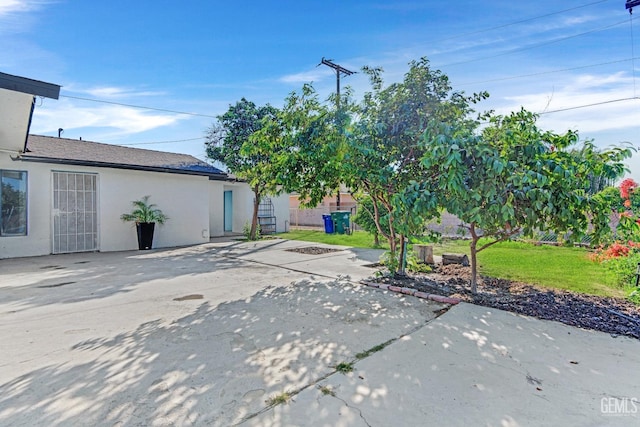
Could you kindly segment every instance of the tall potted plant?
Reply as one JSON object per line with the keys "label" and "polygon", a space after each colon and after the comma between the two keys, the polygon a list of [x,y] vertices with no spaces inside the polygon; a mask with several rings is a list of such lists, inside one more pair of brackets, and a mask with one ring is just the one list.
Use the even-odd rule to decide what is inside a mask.
{"label": "tall potted plant", "polygon": [[137,233],[139,250],[147,250],[152,248],[153,236],[154,235],[155,223],[162,224],[170,218],[154,205],[148,202],[150,197],[148,195],[139,200],[132,201],[134,208],[132,212],[120,215],[121,220],[128,222],[135,222]]}

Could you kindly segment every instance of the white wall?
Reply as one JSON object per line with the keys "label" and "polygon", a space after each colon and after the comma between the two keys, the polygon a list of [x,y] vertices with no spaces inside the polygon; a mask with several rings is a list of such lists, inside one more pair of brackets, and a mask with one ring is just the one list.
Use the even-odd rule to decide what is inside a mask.
{"label": "white wall", "polygon": [[[150,202],[155,204],[171,218],[163,225],[156,225],[153,248],[157,248],[204,243],[209,241],[210,236],[224,236],[223,215],[224,190],[233,191],[233,232],[241,233],[245,223],[250,222],[253,208],[253,194],[247,183],[234,183],[218,181],[209,181],[207,177],[116,169],[13,161],[8,153],[0,151],[0,169],[22,170],[28,172],[28,236],[0,237],[0,258],[46,255],[52,253],[52,171],[87,173],[96,173],[98,177],[98,251],[137,250],[137,238],[134,225],[120,221],[120,215],[132,209],[131,201],[150,195]],[[288,195],[270,197],[274,203],[278,233],[288,229],[289,210]]]}
{"label": "white wall", "polygon": [[47,254],[51,253],[51,173],[50,168],[40,164],[28,164],[18,161],[13,161],[8,153],[0,152],[0,169],[27,171],[27,191],[28,195],[27,206],[27,236],[0,236],[0,258],[19,257]]}
{"label": "white wall", "polygon": [[[242,233],[244,225],[248,222],[250,223],[253,210],[253,193],[248,185],[245,183],[234,182],[236,183],[226,182],[224,185],[224,191],[233,191],[232,198],[233,213],[232,230],[233,233]],[[222,217],[220,221],[224,221]]]}
{"label": "white wall", "polygon": [[290,210],[289,195],[290,194],[286,193],[278,196],[270,196],[273,204],[276,218],[276,228],[277,232],[285,232],[289,231]]}
{"label": "white wall", "polygon": [[146,195],[150,195],[150,202],[156,204],[170,219],[163,225],[156,224],[153,247],[157,248],[204,243],[209,241],[209,181],[207,177],[151,172],[110,169],[105,169],[99,175],[100,241],[100,251],[111,251],[129,249],[137,249],[137,238],[134,225],[120,221],[120,214],[132,211],[132,200],[137,200]]}
{"label": "white wall", "polygon": [[[211,205],[215,205],[214,199],[218,199],[220,204],[215,211],[212,209],[212,224],[215,223],[216,227],[211,226],[211,230],[216,230],[217,234],[212,234],[212,236],[221,236],[224,234],[223,227],[223,191],[232,191],[233,209],[233,233],[241,233],[245,224],[251,222],[253,211],[253,206],[254,194],[248,184],[240,182],[225,182],[220,194],[213,193],[219,191],[216,189],[211,191],[212,198]],[[269,196],[274,204],[274,214],[276,217],[276,231],[281,232],[288,231],[289,224],[289,194],[285,194],[278,196]],[[214,215],[220,215],[219,221],[214,218]],[[216,182],[212,181],[212,184]]]}
{"label": "white wall", "polygon": [[98,247],[99,251],[109,251],[137,249],[137,238],[135,228],[132,223],[125,223],[120,220],[120,215],[132,210],[131,201],[150,195],[150,202],[156,204],[170,219],[163,225],[156,225],[153,247],[157,248],[204,243],[209,241],[210,231],[210,185],[207,177],[163,173],[49,164],[29,162],[12,161],[7,153],[0,152],[0,169],[24,170],[28,171],[28,236],[0,237],[0,258],[43,255],[51,253],[52,244],[51,217],[52,171],[88,173],[98,173],[98,208],[99,240]]}
{"label": "white wall", "polygon": [[209,228],[211,237],[224,236],[224,183],[221,181],[209,181]]}

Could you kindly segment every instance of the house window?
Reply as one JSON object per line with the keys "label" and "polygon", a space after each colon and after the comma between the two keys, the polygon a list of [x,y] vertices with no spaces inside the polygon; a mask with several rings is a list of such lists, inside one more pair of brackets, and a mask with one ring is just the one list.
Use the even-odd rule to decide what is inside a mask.
{"label": "house window", "polygon": [[0,170],[0,236],[22,236],[27,235],[27,171]]}

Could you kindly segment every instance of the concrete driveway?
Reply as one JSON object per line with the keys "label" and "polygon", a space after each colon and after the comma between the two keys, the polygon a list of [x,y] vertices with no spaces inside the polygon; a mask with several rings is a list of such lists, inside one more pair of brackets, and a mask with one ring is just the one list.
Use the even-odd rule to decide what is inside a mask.
{"label": "concrete driveway", "polygon": [[[0,260],[0,425],[56,426],[79,425],[130,426],[198,425],[297,426],[480,425],[503,426],[538,425],[640,425],[640,378],[640,341],[610,336],[462,303],[438,317],[449,306],[356,284],[375,271],[365,265],[377,261],[378,251],[346,249],[321,255],[300,254],[286,249],[326,245],[269,239],[258,243],[220,242],[184,248],[143,252],[97,253]],[[335,372],[339,363],[354,366],[352,373]],[[286,404],[269,405],[278,397],[292,396]],[[355,358],[370,349],[365,357]]]}

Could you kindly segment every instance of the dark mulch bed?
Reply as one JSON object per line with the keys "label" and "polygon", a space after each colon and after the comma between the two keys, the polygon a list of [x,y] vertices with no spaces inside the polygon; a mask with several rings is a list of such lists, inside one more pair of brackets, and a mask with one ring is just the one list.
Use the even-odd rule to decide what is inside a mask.
{"label": "dark mulch bed", "polygon": [[284,250],[286,251],[299,253],[313,255],[320,255],[329,253],[343,251],[340,249],[328,248],[312,246],[313,247],[308,247],[288,249]]}
{"label": "dark mulch bed", "polygon": [[626,300],[573,293],[569,291],[556,290],[500,279],[485,277],[479,280],[477,295],[472,295],[469,284],[470,268],[457,265],[437,266],[434,273],[403,278],[384,277],[377,280],[381,282],[412,288],[425,292],[459,298],[464,301],[480,305],[536,317],[541,319],[558,321],[569,325],[606,332],[615,336],[622,335],[640,339],[640,307]]}

